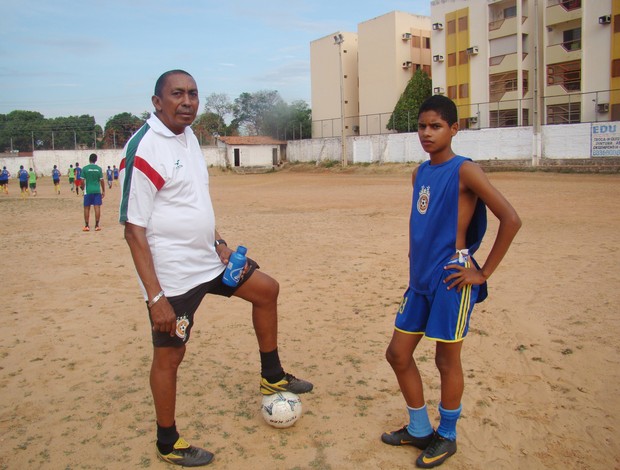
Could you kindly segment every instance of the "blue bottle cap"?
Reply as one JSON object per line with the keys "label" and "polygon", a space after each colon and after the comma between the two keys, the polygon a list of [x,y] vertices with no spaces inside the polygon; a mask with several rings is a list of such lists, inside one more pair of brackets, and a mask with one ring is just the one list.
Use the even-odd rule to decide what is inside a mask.
{"label": "blue bottle cap", "polygon": [[242,255],[245,255],[247,252],[247,248],[245,246],[239,245],[236,251],[238,251],[236,252]]}

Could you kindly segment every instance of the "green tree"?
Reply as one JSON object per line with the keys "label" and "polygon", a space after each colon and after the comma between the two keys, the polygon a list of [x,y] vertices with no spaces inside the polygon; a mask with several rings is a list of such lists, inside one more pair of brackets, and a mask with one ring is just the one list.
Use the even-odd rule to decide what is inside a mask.
{"label": "green tree", "polygon": [[33,133],[38,132],[45,122],[44,116],[39,112],[15,110],[3,116],[0,120],[0,149],[7,151],[13,150],[28,151],[32,151]]}
{"label": "green tree", "polygon": [[213,144],[214,137],[226,134],[227,126],[220,116],[212,112],[205,112],[197,117],[197,118],[191,126],[201,145]]}
{"label": "green tree", "polygon": [[297,100],[289,104],[282,102],[277,105],[270,111],[266,115],[264,119],[264,134],[269,135],[277,139],[286,140],[308,138],[311,136],[311,111],[306,102],[302,100]]}
{"label": "green tree", "polygon": [[144,124],[144,120],[130,113],[126,112],[115,115],[107,121],[105,128],[103,143],[104,148],[122,148],[132,135]]}
{"label": "green tree", "polygon": [[268,114],[275,111],[273,110],[284,102],[276,90],[263,90],[252,93],[243,92],[239,97],[234,100],[233,109],[233,123],[244,129],[247,134],[252,135],[261,135],[266,133],[265,124],[265,120]]}
{"label": "green tree", "polygon": [[388,130],[395,130],[399,132],[412,132],[417,131],[417,116],[420,105],[428,98],[432,95],[432,80],[424,71],[418,69],[410,80],[395,107],[391,117],[386,126]]}

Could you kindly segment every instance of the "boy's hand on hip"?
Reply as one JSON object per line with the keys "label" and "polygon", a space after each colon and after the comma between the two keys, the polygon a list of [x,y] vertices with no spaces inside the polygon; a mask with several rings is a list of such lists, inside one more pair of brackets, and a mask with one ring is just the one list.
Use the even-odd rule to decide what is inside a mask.
{"label": "boy's hand on hip", "polygon": [[444,280],[444,284],[449,284],[447,288],[449,290],[456,287],[458,293],[467,285],[482,285],[486,280],[481,271],[474,267],[466,267],[454,264],[443,268],[457,271],[447,276]]}

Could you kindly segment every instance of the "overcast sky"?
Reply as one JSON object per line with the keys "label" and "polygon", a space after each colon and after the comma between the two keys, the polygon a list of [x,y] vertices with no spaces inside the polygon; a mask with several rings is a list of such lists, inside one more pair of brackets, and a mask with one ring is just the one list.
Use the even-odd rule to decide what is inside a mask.
{"label": "overcast sky", "polygon": [[201,99],[201,113],[205,97],[211,93],[226,93],[232,101],[241,93],[262,90],[277,90],[285,101],[304,100],[310,104],[310,42],[337,31],[357,31],[357,24],[395,10],[430,16],[430,0],[275,0],[269,1],[249,0],[0,0],[0,115],[15,110],[39,111],[47,118],[86,114],[94,116],[102,127],[110,117],[123,112],[137,114],[152,110],[150,99],[156,79],[163,71],[179,68],[190,72],[197,81]]}

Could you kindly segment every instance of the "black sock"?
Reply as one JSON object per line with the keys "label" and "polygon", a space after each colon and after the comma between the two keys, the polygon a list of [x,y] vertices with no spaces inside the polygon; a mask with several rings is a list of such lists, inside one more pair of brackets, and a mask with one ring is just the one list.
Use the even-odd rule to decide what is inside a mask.
{"label": "black sock", "polygon": [[261,374],[268,382],[273,383],[280,381],[285,376],[284,371],[281,365],[278,353],[277,347],[275,350],[266,353],[260,352],[261,366]]}
{"label": "black sock", "polygon": [[157,442],[156,444],[161,454],[164,455],[171,453],[174,449],[174,445],[179,438],[179,434],[176,428],[176,423],[169,427],[162,427],[157,423]]}

